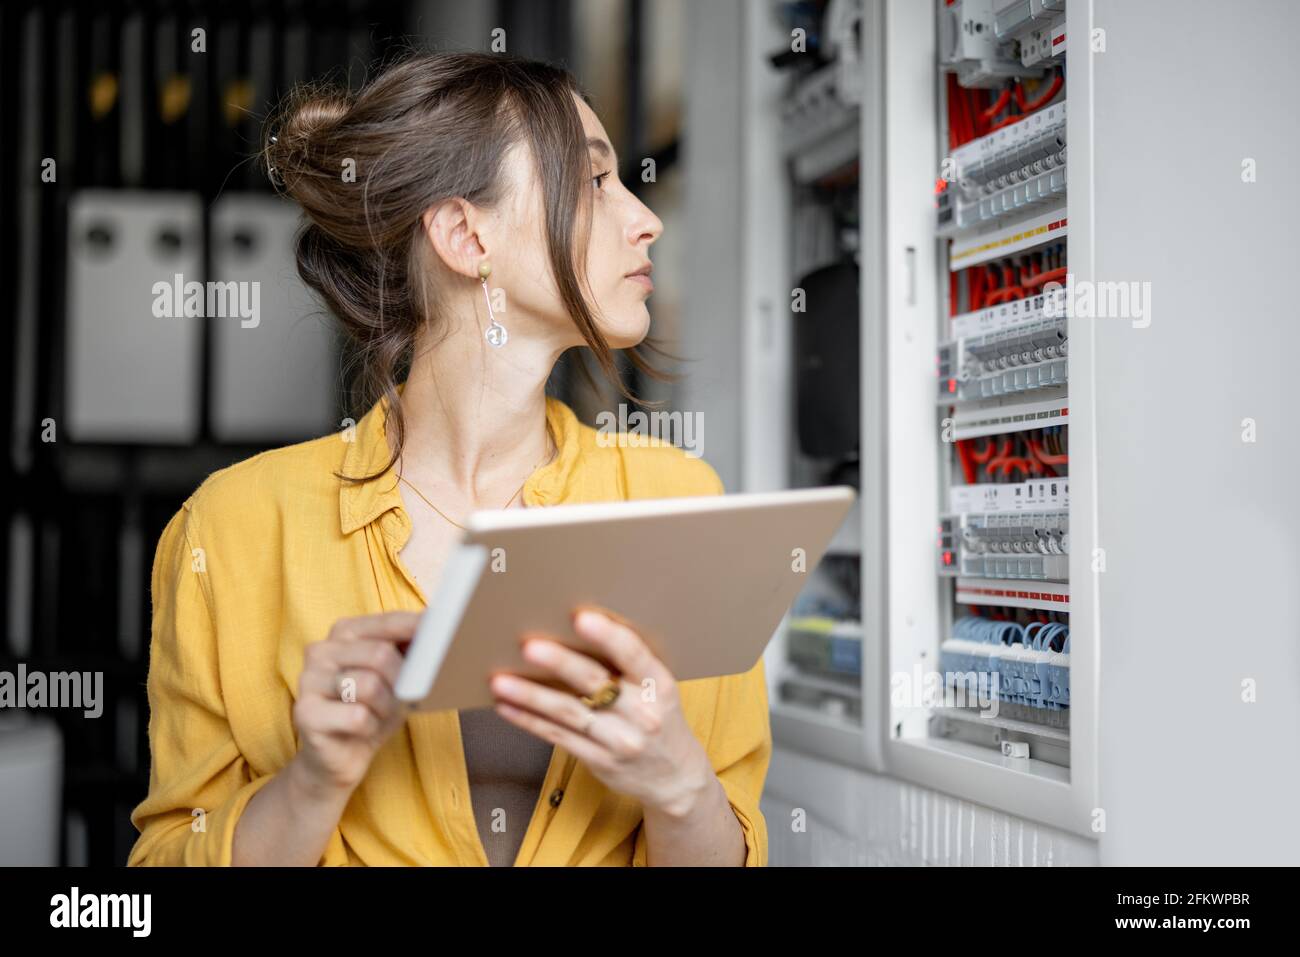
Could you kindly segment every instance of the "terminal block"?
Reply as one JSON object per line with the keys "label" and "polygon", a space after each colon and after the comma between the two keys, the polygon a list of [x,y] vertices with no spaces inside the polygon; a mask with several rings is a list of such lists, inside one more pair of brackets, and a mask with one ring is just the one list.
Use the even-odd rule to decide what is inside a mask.
{"label": "terminal block", "polygon": [[954,625],[954,637],[944,642],[940,650],[940,668],[949,687],[956,685],[987,700],[995,695],[999,701],[1045,710],[1058,710],[1070,707],[1069,632],[1067,626],[1058,622],[1033,622],[1028,625],[969,616],[957,620]]}

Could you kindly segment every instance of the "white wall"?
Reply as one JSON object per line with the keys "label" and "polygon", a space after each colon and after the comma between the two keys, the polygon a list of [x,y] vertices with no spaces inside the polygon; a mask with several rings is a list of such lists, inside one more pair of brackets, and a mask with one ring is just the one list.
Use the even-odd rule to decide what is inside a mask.
{"label": "white wall", "polygon": [[[1280,0],[1229,3],[1095,1],[1094,24],[1106,30],[1106,52],[1093,56],[1095,111],[1095,258],[1097,279],[1151,282],[1153,308],[1148,329],[1117,320],[1096,320],[1098,504],[1107,571],[1101,574],[1100,793],[1107,820],[1101,855],[1103,864],[1294,864],[1300,861],[1300,823],[1295,812],[1300,725],[1300,505],[1296,479],[1300,448],[1293,387],[1300,332],[1294,282],[1300,209],[1293,168],[1300,144],[1294,99],[1300,80],[1294,49],[1300,6]],[[1241,182],[1244,158],[1257,162],[1257,182]],[[1257,442],[1242,442],[1244,418],[1256,419]],[[1242,681],[1257,681],[1257,702],[1242,702]],[[1077,237],[1071,224],[1071,262]]]}

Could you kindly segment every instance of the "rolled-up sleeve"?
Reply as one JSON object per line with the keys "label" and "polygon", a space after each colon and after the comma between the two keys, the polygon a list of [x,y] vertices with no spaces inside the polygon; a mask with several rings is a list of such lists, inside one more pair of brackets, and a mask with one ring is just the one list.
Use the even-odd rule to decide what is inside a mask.
{"label": "rolled-up sleeve", "polygon": [[187,501],[166,526],[156,550],[151,578],[152,630],[147,688],[150,713],[148,730],[151,754],[149,794],[130,816],[140,835],[128,858],[128,865],[231,865],[235,826],[252,796],[274,776],[254,775],[235,742],[223,701],[215,626],[205,579],[206,557],[191,520],[191,501]]}
{"label": "rolled-up sleeve", "polygon": [[745,866],[767,866],[768,840],[765,820],[760,809],[760,800],[771,758],[772,744],[764,663],[762,658],[750,672],[720,679],[717,708],[708,750],[715,770],[744,832],[746,847]]}
{"label": "rolled-up sleeve", "polygon": [[[716,678],[717,694],[713,723],[705,746],[715,773],[722,785],[744,836],[746,855],[743,867],[764,867],[768,861],[768,837],[765,820],[760,808],[760,801],[770,763],[772,743],[764,662],[762,658],[749,672]],[[636,831],[632,862],[633,866],[645,867],[648,863],[648,843],[644,826]]]}

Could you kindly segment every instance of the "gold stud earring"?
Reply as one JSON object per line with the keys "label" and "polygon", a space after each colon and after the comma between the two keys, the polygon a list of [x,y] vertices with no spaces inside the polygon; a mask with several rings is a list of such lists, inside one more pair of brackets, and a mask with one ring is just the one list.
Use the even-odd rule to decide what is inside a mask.
{"label": "gold stud earring", "polygon": [[491,273],[491,264],[486,259],[478,265],[478,272],[484,293],[491,324],[484,334],[490,345],[498,349],[506,344],[508,337],[507,329],[497,321],[492,306],[491,297],[488,290],[487,280]]}

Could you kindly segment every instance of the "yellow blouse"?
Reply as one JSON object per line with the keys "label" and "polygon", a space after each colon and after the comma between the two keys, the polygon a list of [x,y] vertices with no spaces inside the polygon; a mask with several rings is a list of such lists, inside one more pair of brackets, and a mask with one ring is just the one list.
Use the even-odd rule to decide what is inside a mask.
{"label": "yellow blouse", "polygon": [[[344,483],[333,474],[367,475],[387,462],[382,399],[352,429],[262,453],[210,475],[171,519],[159,540],[152,571],[152,632],[148,688],[152,761],[149,793],[131,815],[140,835],[129,856],[128,865],[230,865],[235,824],[251,798],[300,749],[291,716],[307,643],[323,639],[338,617],[426,607],[427,600],[397,557],[412,531],[392,469],[366,484]],[[364,780],[353,793],[320,861],[322,865],[488,865],[474,818],[457,711],[414,714],[378,751]],[[580,422],[566,404],[548,396],[546,414],[560,451],[528,479],[522,496],[526,505],[714,494],[725,491],[714,468],[674,446],[633,435],[619,443]],[[514,865],[645,866],[647,849],[639,802],[608,789],[557,745]],[[747,866],[766,866],[768,841],[759,802],[772,752],[766,681],[762,659],[747,673],[680,684],[685,717],[709,755],[745,834]]]}

